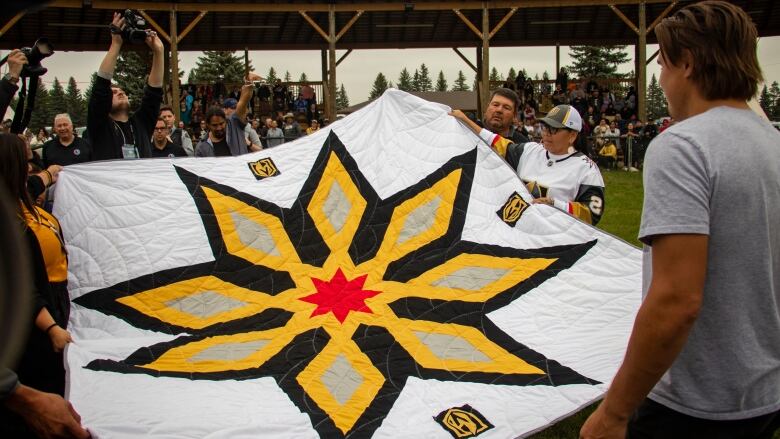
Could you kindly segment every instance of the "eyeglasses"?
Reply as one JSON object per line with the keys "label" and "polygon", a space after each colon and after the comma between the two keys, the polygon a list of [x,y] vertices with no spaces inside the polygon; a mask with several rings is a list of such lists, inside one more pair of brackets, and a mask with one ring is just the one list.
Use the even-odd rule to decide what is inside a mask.
{"label": "eyeglasses", "polygon": [[167,127],[155,127],[154,130],[157,131],[164,131],[168,129]]}
{"label": "eyeglasses", "polygon": [[563,128],[558,128],[552,127],[544,123],[541,123],[541,129],[543,133],[546,132],[550,134],[550,135],[554,135],[558,133],[559,131],[565,129]]}

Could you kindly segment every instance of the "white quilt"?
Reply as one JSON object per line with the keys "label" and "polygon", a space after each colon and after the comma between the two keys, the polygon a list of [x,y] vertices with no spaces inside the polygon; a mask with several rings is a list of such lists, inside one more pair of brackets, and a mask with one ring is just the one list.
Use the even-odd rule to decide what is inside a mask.
{"label": "white quilt", "polygon": [[547,205],[534,205],[520,180],[501,158],[446,112],[447,108],[392,89],[372,104],[316,133],[280,147],[234,158],[189,158],[99,162],[65,168],[57,185],[55,213],[63,225],[69,253],[69,288],[73,304],[69,328],[75,341],[67,350],[68,396],[91,431],[100,438],[363,438],[509,438],[531,434],[601,397],[620,363],[641,295],[640,250]]}

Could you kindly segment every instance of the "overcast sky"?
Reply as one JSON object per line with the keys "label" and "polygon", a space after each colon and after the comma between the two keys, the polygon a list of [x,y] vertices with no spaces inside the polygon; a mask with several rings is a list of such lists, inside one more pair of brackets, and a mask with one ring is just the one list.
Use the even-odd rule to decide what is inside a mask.
{"label": "overcast sky", "polygon": [[[367,99],[376,75],[381,72],[393,83],[397,81],[400,72],[404,66],[412,73],[423,63],[429,68],[434,85],[439,71],[443,71],[450,87],[456,78],[459,70],[462,70],[471,84],[475,73],[450,49],[383,49],[379,50],[354,50],[337,68],[337,83],[345,86],[350,103],[354,105]],[[281,76],[288,70],[293,80],[297,80],[303,71],[310,80],[319,80],[321,75],[320,51],[250,51],[250,59],[257,72],[264,76],[272,65]],[[491,68],[495,66],[502,75],[506,75],[512,66],[517,70],[524,68],[532,76],[548,71],[553,79],[555,67],[555,47],[519,47],[515,48],[491,48],[489,60]],[[97,68],[104,54],[95,52],[57,52],[43,63],[50,71],[44,78],[48,85],[56,76],[63,83],[71,76],[75,77],[82,91],[87,88],[90,76]],[[780,37],[767,37],[759,40],[758,49],[759,57],[767,83],[780,80]],[[201,52],[181,52],[180,57],[180,67],[185,73],[185,81]],[[567,46],[561,46],[561,66],[571,64]],[[648,67],[648,84],[652,73],[659,74],[659,67],[654,60]],[[460,49],[475,64],[475,49]],[[633,61],[621,67],[621,71],[626,72],[633,70]],[[658,47],[651,44],[646,50],[649,57]],[[634,46],[627,46],[627,51],[633,59]],[[337,50],[337,58],[346,51]]]}

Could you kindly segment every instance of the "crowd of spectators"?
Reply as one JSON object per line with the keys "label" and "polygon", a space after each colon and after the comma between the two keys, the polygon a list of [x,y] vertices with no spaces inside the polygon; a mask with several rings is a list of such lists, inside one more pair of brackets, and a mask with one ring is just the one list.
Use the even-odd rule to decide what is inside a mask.
{"label": "crowd of spectators", "polygon": [[[323,119],[314,87],[307,82],[297,83],[287,83],[277,79],[271,84],[260,80],[253,83],[252,94],[248,103],[247,120],[248,126],[247,135],[257,136],[263,148],[271,147],[294,140],[327,124],[327,119]],[[192,139],[206,139],[205,115],[210,107],[224,107],[225,102],[239,101],[241,87],[237,85],[226,85],[222,83],[213,84],[183,84],[179,106],[181,117],[179,127],[187,132]],[[170,101],[170,91],[167,95]]]}
{"label": "crowd of spectators", "polygon": [[530,140],[539,140],[541,136],[540,118],[554,106],[568,104],[575,108],[583,118],[582,135],[578,138],[576,148],[604,166],[606,170],[611,170],[619,164],[626,170],[637,170],[641,167],[645,150],[650,141],[674,121],[665,118],[660,128],[654,121],[642,121],[638,119],[636,87],[630,86],[626,89],[618,83],[613,84],[611,89],[608,82],[590,78],[579,81],[570,80],[566,68],[561,68],[554,82],[531,80],[521,72],[514,79],[508,78],[501,86],[515,91],[520,99],[520,109],[514,122]]}

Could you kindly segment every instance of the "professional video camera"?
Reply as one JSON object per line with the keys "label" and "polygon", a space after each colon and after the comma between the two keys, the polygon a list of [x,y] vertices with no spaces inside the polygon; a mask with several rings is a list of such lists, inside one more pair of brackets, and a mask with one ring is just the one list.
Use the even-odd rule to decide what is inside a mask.
{"label": "professional video camera", "polygon": [[110,25],[110,30],[112,34],[120,34],[124,42],[128,42],[132,44],[138,44],[143,43],[149,34],[149,29],[143,29],[147,24],[143,18],[131,10],[127,8],[122,15],[125,20],[125,26],[121,29],[114,25]]}
{"label": "professional video camera", "polygon": [[24,47],[19,50],[26,56],[28,63],[24,65],[20,75],[22,77],[41,76],[47,73],[47,69],[41,65],[41,61],[45,58],[50,56],[54,53],[53,46],[49,43],[48,39],[42,37],[37,40],[32,47]]}

